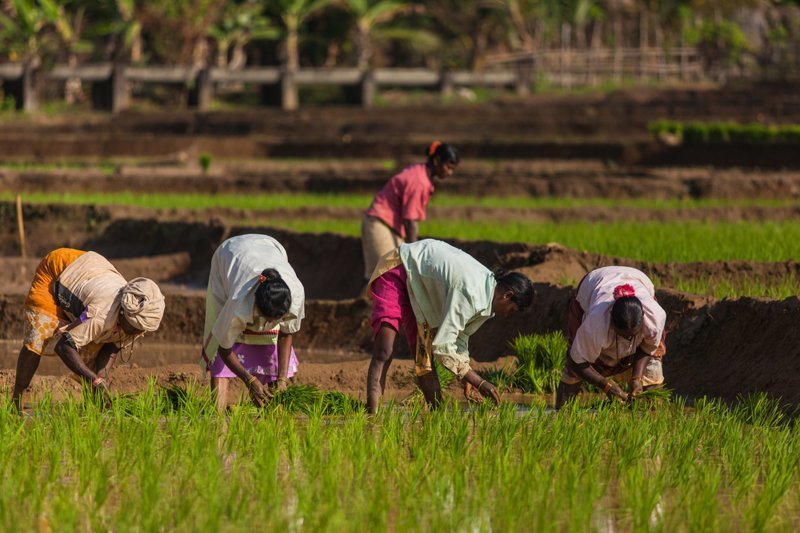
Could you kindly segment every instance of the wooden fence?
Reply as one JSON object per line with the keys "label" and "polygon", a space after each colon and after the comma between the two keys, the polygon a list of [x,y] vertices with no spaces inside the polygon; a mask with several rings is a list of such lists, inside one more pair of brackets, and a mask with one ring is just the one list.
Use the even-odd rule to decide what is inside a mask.
{"label": "wooden fence", "polygon": [[571,87],[634,78],[640,80],[697,80],[704,75],[696,49],[680,48],[669,52],[659,49],[605,49],[578,51],[561,50],[540,52],[535,54],[506,54],[489,58],[494,65],[485,71],[454,71],[407,68],[361,70],[353,68],[309,68],[292,71],[276,67],[254,67],[238,70],[216,68],[194,69],[186,67],[134,66],[108,63],[73,66],[57,65],[48,70],[35,69],[23,64],[0,64],[0,79],[3,83],[3,93],[13,97],[19,109],[30,111],[38,107],[38,88],[42,81],[55,82],[77,79],[90,84],[92,105],[96,109],[120,111],[129,105],[132,84],[179,84],[188,88],[188,105],[200,109],[208,109],[219,86],[244,84],[260,86],[262,104],[290,110],[299,107],[298,88],[304,86],[343,86],[348,103],[370,107],[379,88],[425,88],[449,94],[459,87],[487,87],[511,89],[520,94],[527,94],[537,80],[559,86]]}

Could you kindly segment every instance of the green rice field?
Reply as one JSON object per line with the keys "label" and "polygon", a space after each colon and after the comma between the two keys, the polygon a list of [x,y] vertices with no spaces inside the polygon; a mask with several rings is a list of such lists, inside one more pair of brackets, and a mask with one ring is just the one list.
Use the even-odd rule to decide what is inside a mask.
{"label": "green rice field", "polygon": [[[759,262],[781,262],[800,258],[800,222],[792,220],[755,222],[750,220],[734,222],[691,220],[597,222],[576,220],[558,222],[476,221],[433,218],[421,224],[421,235],[436,238],[543,244],[555,242],[575,250],[656,263],[712,262],[737,260]],[[243,195],[99,193],[63,194],[31,193],[25,195],[24,202],[105,205],[127,205],[145,208],[182,209],[236,208],[254,210],[253,217],[230,221],[238,225],[280,227],[302,232],[331,232],[353,236],[360,235],[360,219],[356,217],[340,219],[307,219],[265,216],[269,210],[308,207],[331,207],[365,209],[372,196],[352,194],[277,194]],[[676,201],[503,197],[475,197],[439,195],[434,200],[433,204],[446,207],[465,207],[537,209],[561,209],[591,207],[609,207],[668,210],[681,208],[782,207],[796,205],[792,200],[698,200]],[[685,292],[710,295],[719,298],[744,296],[778,298],[800,294],[800,280],[788,275],[782,279],[761,279],[757,277],[672,279],[667,286]],[[0,201],[9,201],[15,197],[9,193],[0,193]],[[562,284],[574,284],[577,280],[564,279]],[[654,278],[655,285],[662,286],[660,280]]]}
{"label": "green rice field", "polygon": [[[57,203],[91,205],[126,205],[149,208],[182,209],[234,208],[241,209],[264,210],[309,207],[332,207],[366,209],[372,200],[372,194],[350,194],[346,193],[316,194],[263,193],[259,194],[212,194],[174,193],[145,194],[129,192],[107,193],[35,193],[24,193],[24,201],[32,203]],[[696,199],[676,200],[585,198],[512,196],[508,197],[488,196],[482,197],[438,194],[431,201],[430,206],[447,207],[472,207],[485,208],[546,209],[593,207],[607,207],[657,209],[732,207],[784,207],[798,205],[796,200],[757,199],[743,200],[709,199]],[[16,195],[10,192],[0,192],[0,201],[12,201]]]}
{"label": "green rice field", "polygon": [[[500,242],[522,242],[542,244],[556,242],[573,249],[658,263],[737,260],[758,261],[785,261],[800,257],[800,222],[711,222],[689,221],[649,222],[596,222],[574,221],[554,223],[500,222],[492,224],[482,222],[433,220],[420,224],[421,236],[470,240],[488,240]],[[360,221],[318,220],[311,221],[258,219],[240,222],[244,225],[269,225],[307,232],[333,232],[356,236],[360,234]]]}
{"label": "green rice field", "polygon": [[[634,221],[593,222],[577,220],[554,223],[514,222],[495,222],[434,219],[421,224],[421,235],[430,237],[507,242],[548,243],[556,242],[573,249],[658,263],[736,260],[759,261],[785,261],[800,257],[800,222],[792,221],[749,222],[671,221],[638,222]],[[107,194],[56,194],[34,193],[25,195],[24,202],[108,205],[128,205],[152,208],[188,208],[235,207],[243,209],[267,209],[327,206],[337,207],[366,208],[371,197],[363,195],[301,195],[281,194],[248,196],[173,194],[143,195],[129,193]],[[542,198],[489,198],[477,199],[457,196],[436,198],[437,205],[490,207],[553,208],[604,206],[662,208],[759,205],[764,206],[792,205],[791,201],[766,201],[737,202],[717,200],[682,202],[675,201]],[[309,220],[274,218],[251,218],[232,222],[242,225],[263,225],[287,228],[304,232],[332,232],[355,236],[360,235],[360,220]],[[10,201],[14,196],[9,193],[0,193],[0,200]]]}
{"label": "green rice field", "polygon": [[177,393],[152,386],[148,392],[116,399],[110,409],[102,409],[91,401],[43,402],[21,418],[5,403],[0,411],[3,490],[0,494],[0,527],[6,530],[227,531],[261,530],[408,531],[665,531],[796,530],[800,523],[800,429],[771,402],[760,396],[748,397],[731,410],[717,401],[700,401],[690,408],[683,403],[598,404],[591,409],[574,404],[555,414],[539,402],[526,409],[506,402],[496,409],[480,406],[469,409],[452,402],[429,414],[418,401],[405,406],[389,405],[371,420],[356,407],[346,407],[336,416],[325,416],[323,406],[314,404],[301,415],[278,403],[259,411],[249,406],[237,406],[226,417],[213,412],[211,399],[200,392]]}

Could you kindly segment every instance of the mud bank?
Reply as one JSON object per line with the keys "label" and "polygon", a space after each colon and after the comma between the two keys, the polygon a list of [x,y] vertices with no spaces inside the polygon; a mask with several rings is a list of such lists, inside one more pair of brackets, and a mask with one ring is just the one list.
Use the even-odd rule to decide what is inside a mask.
{"label": "mud bank", "polygon": [[[130,209],[100,208],[76,206],[38,205],[25,206],[25,217],[29,260],[13,259],[19,253],[13,206],[0,203],[0,264],[8,273],[0,283],[5,286],[25,285],[39,259],[53,249],[63,246],[94,250],[114,261],[123,272],[151,277],[161,282],[203,289],[207,281],[210,258],[216,248],[225,238],[246,233],[268,233],[283,243],[298,275],[304,283],[308,297],[314,299],[344,299],[360,297],[364,284],[360,274],[364,270],[359,238],[332,234],[310,234],[260,226],[229,226],[221,220],[192,222],[175,212],[164,220],[149,218],[115,218],[119,215],[151,216],[153,211]],[[793,261],[766,263],[735,261],[659,264],[572,250],[556,244],[499,243],[487,241],[451,241],[492,269],[499,267],[520,269],[538,282],[554,284],[579,281],[588,271],[601,266],[616,265],[632,266],[658,278],[659,284],[666,288],[693,280],[713,280],[733,283],[752,282],[771,284],[800,276],[800,263]],[[786,219],[792,218],[796,208],[785,208]],[[767,209],[754,208],[752,212],[766,215]]]}
{"label": "mud bank", "polygon": [[[309,296],[303,330],[296,337],[298,349],[328,354],[337,361],[367,357],[371,346],[368,301],[356,297],[362,289],[360,240],[344,236],[303,234],[265,228],[229,228],[220,223],[161,222],[153,220],[115,219],[109,214],[83,207],[83,215],[100,221],[76,234],[83,239],[71,244],[96,250],[109,256],[129,276],[150,273],[153,277],[170,282],[163,285],[168,305],[161,328],[142,345],[197,345],[203,332],[204,288],[210,255],[218,243],[227,236],[248,232],[268,232],[283,242]],[[692,397],[707,394],[732,400],[744,392],[765,391],[790,403],[800,404],[800,380],[792,371],[800,354],[800,301],[796,298],[774,301],[747,298],[721,301],[661,289],[656,296],[668,312],[668,354],[664,366],[669,385],[679,393]],[[749,276],[766,279],[800,275],[798,263],[755,264],[742,262],[655,265],[566,249],[562,246],[476,241],[455,243],[489,267],[501,266],[526,272],[535,282],[535,303],[531,309],[504,322],[497,319],[488,322],[472,339],[471,351],[476,361],[491,362],[510,353],[510,341],[519,334],[542,333],[562,329],[572,288],[558,285],[566,279],[577,281],[588,271],[602,265],[619,264],[634,266],[666,280],[691,277]],[[22,304],[28,287],[24,276],[4,277],[0,297],[0,339],[19,342],[22,332]],[[57,246],[59,218],[45,210],[31,231],[37,247],[52,248]],[[30,272],[37,260],[0,259],[0,265],[7,273],[23,266]],[[10,231],[2,237],[3,253],[14,253],[14,233]],[[75,211],[58,207],[56,211],[74,221]]]}
{"label": "mud bank", "polygon": [[[491,165],[465,160],[454,177],[437,184],[437,191],[445,194],[509,196],[518,195],[541,197],[689,199],[720,198],[726,199],[789,198],[800,196],[800,172],[791,169],[798,165],[781,165],[782,170],[710,167],[707,161],[682,168],[649,168],[638,166],[619,166],[590,161],[500,161]],[[207,174],[197,167],[193,162],[174,166],[150,166],[120,167],[111,173],[88,166],[84,169],[13,170],[0,168],[0,190],[19,192],[131,192],[154,191],[178,193],[203,193],[248,194],[254,192],[373,193],[384,185],[387,179],[408,163],[419,161],[419,158],[409,159],[391,170],[375,164],[365,165],[357,161],[344,161],[333,163],[282,165],[241,165],[223,162],[215,163]],[[797,151],[796,147],[791,151],[794,158]],[[736,152],[733,147],[725,150]]]}
{"label": "mud bank", "polygon": [[[800,331],[796,326],[800,318],[800,300],[792,298],[780,302],[745,298],[733,301],[715,301],[668,291],[659,291],[657,297],[668,312],[667,355],[664,359],[666,382],[678,393],[692,398],[705,395],[734,400],[741,394],[763,391],[789,404],[800,405],[800,379],[793,370],[800,355]],[[319,348],[368,356],[370,340],[368,303],[360,301],[312,301],[308,303],[303,330],[296,337],[298,351]],[[496,319],[487,323],[471,340],[471,353],[476,361],[491,363],[511,352],[509,342],[518,334],[542,333],[561,329],[565,322],[566,306],[573,289],[537,284],[535,304],[532,309],[505,322]],[[151,338],[152,342],[191,344],[201,337],[204,300],[201,294],[187,296],[169,295],[162,328]],[[0,337],[19,340],[21,333],[20,311],[23,295],[5,295],[0,298]],[[329,368],[335,381],[340,369],[333,364]],[[148,350],[145,342],[140,349]]]}
{"label": "mud bank", "polygon": [[550,135],[615,136],[646,131],[647,122],[668,117],[677,120],[699,120],[718,119],[745,122],[800,122],[797,83],[780,86],[754,83],[737,87],[720,88],[708,86],[663,89],[642,87],[605,93],[574,95],[535,94],[528,97],[480,104],[391,107],[365,109],[343,106],[311,107],[291,112],[265,108],[240,111],[197,112],[160,110],[156,112],[126,111],[116,115],[99,114],[83,116],[43,117],[39,122],[28,120],[15,123],[13,133],[46,131],[52,134],[95,133],[105,135],[129,133],[145,137],[156,135],[215,135],[221,137],[267,134],[277,137],[300,139],[335,137],[392,139],[443,137],[458,133],[482,136],[485,131],[497,135],[524,135],[539,138]]}
{"label": "mud bank", "polygon": [[7,158],[134,157],[163,156],[180,152],[208,152],[217,157],[275,157],[398,158],[421,154],[430,141],[438,138],[457,144],[466,158],[553,158],[590,159],[630,164],[708,164],[718,166],[796,167],[798,162],[792,146],[686,147],[673,148],[652,141],[646,129],[649,122],[660,119],[783,123],[800,122],[800,105],[796,86],[789,84],[783,88],[753,86],[727,89],[706,88],[653,90],[641,89],[593,95],[534,95],[528,98],[473,105],[364,109],[341,107],[308,108],[293,112],[263,109],[234,112],[127,112],[116,115],[74,116],[7,122],[0,133],[0,157]]}

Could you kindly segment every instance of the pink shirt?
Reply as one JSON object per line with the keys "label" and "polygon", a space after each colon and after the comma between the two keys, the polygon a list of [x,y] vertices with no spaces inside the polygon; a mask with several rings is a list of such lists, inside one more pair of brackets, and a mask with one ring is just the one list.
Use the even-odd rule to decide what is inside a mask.
{"label": "pink shirt", "polygon": [[434,191],[434,187],[426,172],[426,165],[421,163],[409,166],[389,180],[383,188],[375,197],[366,214],[377,218],[383,221],[399,235],[405,238],[404,220],[426,220],[426,207]]}
{"label": "pink shirt", "polygon": [[[653,284],[643,272],[630,267],[612,266],[597,269],[589,273],[584,279],[579,287],[576,299],[585,313],[572,345],[570,355],[576,363],[593,363],[599,361],[613,367],[623,358],[634,354],[638,348],[651,355],[655,352],[661,340],[666,320],[666,311],[655,301]],[[617,335],[611,326],[611,309],[615,300],[613,296],[614,288],[623,284],[629,284],[634,287],[635,296],[641,301],[643,310],[643,329],[630,341]]]}

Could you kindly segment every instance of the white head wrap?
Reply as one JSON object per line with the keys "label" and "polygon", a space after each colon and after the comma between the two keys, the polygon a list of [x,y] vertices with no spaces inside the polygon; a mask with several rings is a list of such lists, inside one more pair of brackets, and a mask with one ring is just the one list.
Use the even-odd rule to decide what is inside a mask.
{"label": "white head wrap", "polygon": [[165,309],[165,299],[156,283],[146,278],[139,277],[128,282],[121,290],[121,311],[128,323],[142,331],[151,332],[158,329]]}

